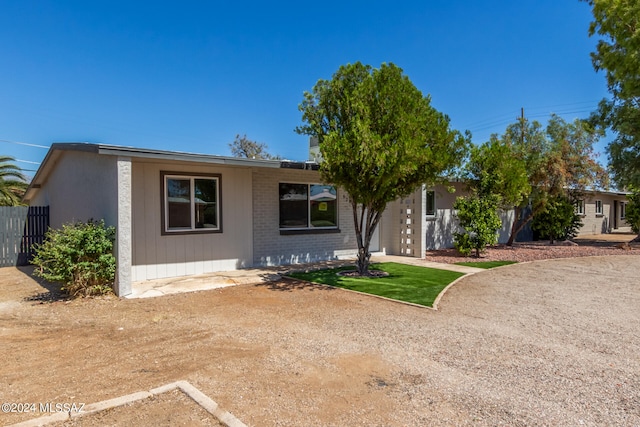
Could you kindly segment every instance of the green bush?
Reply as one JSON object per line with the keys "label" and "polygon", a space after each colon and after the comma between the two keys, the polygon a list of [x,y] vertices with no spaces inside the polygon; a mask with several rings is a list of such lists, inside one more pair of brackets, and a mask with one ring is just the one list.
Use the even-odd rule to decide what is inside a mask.
{"label": "green bush", "polygon": [[113,244],[115,237],[115,227],[106,227],[103,220],[97,222],[90,220],[86,223],[64,224],[61,229],[51,229],[47,232],[44,243],[37,246],[32,263],[38,267],[34,273],[48,281],[61,283],[63,290],[72,296],[85,296],[111,293],[115,277],[116,263],[113,253]]}
{"label": "green bush", "polygon": [[626,207],[626,220],[630,225],[634,233],[640,233],[640,190],[634,189],[632,194],[627,197],[629,201]]}
{"label": "green bush", "polygon": [[467,197],[458,197],[454,205],[459,224],[465,231],[461,233],[458,232],[454,233],[454,246],[462,255],[469,256],[472,250],[475,250],[475,256],[479,257],[481,252],[485,250],[486,246],[497,243],[498,237],[497,231],[502,224],[497,212],[498,200],[496,196],[490,195],[479,197],[474,195]]}
{"label": "green bush", "polygon": [[549,239],[552,244],[557,240],[564,240],[571,239],[577,236],[582,224],[580,215],[575,212],[575,205],[568,196],[557,196],[549,199],[544,210],[536,214],[532,222],[532,230],[537,231],[539,239]]}

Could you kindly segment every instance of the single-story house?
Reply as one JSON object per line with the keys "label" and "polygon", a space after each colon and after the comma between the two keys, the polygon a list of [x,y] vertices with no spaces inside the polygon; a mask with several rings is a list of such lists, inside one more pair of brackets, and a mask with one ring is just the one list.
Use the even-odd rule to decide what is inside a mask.
{"label": "single-story house", "polygon": [[627,196],[631,193],[625,192],[595,191],[586,191],[582,199],[578,201],[576,208],[577,213],[581,216],[582,225],[578,235],[586,235],[605,234],[615,232],[632,232],[631,228],[626,219],[626,206],[628,202]]}
{"label": "single-story house", "polygon": [[[116,293],[121,296],[130,295],[134,283],[140,281],[254,267],[304,263],[355,256],[357,248],[351,208],[345,193],[341,189],[321,182],[317,163],[248,159],[88,143],[53,143],[23,198],[32,206],[49,205],[50,226],[56,229],[69,222],[104,219],[106,224],[116,226],[115,254],[117,263]],[[452,183],[455,193],[440,185],[433,188],[420,187],[408,197],[389,203],[371,243],[371,252],[424,258],[425,250],[453,247],[453,233],[456,227],[452,206],[456,196],[464,192],[463,183]],[[624,209],[624,196],[610,194],[599,199],[603,210],[609,209],[619,216]],[[514,213],[505,212],[499,241],[505,242],[509,235]],[[608,227],[595,227],[603,232],[623,225],[622,221],[614,222],[610,212],[605,220]]]}
{"label": "single-story house", "polygon": [[[355,232],[347,198],[341,190],[321,183],[316,163],[247,159],[86,143],[53,143],[23,198],[29,205],[50,205],[50,226],[56,229],[69,222],[103,219],[116,228],[115,252],[117,263],[116,293],[122,297],[132,292],[132,284],[139,281],[253,267],[301,263],[346,257],[356,254]],[[384,242],[379,234],[370,248],[375,252],[384,252]]]}

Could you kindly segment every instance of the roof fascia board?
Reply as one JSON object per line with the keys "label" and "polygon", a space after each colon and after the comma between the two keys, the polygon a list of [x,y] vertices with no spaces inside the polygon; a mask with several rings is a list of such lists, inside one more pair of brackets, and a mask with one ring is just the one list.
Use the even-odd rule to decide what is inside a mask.
{"label": "roof fascia board", "polygon": [[280,161],[237,158],[219,156],[204,154],[199,154],[158,150],[141,149],[130,147],[123,147],[103,145],[99,145],[97,153],[105,155],[114,155],[149,159],[162,160],[181,161],[195,163],[202,163],[226,165],[241,166],[247,167],[248,166],[274,168],[280,168]]}

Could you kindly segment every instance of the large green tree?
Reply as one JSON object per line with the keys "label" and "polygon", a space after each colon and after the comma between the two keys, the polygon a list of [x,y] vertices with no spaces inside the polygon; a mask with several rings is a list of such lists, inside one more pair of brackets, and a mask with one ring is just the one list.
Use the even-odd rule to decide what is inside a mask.
{"label": "large green tree", "polygon": [[21,168],[20,168],[12,163],[16,160],[12,157],[8,156],[0,156],[0,206],[16,206],[21,204],[21,200],[28,186],[27,179],[23,174]]}
{"label": "large green tree", "polygon": [[430,105],[430,97],[422,94],[398,66],[383,63],[378,70],[358,62],[342,66],[335,72],[331,80],[319,80],[310,92],[305,92],[303,101],[299,106],[304,124],[295,129],[299,133],[317,137],[323,160],[320,169],[323,180],[341,187],[346,193],[351,204],[358,248],[357,269],[361,275],[369,274],[369,247],[372,236],[388,203],[413,192],[423,183],[433,183],[460,164],[468,148],[469,138],[450,128],[449,118]]}
{"label": "large green tree", "polygon": [[464,197],[459,197],[454,206],[460,226],[466,231],[462,233],[455,233],[455,246],[463,255],[469,255],[471,249],[476,249],[476,258],[486,246],[497,243],[497,231],[501,225],[499,214],[499,209],[511,209],[521,203],[531,192],[526,166],[525,159],[518,155],[516,148],[508,138],[499,139],[496,135],[492,135],[489,141],[479,146],[472,147],[469,160],[465,166],[463,172],[469,187],[470,194]]}
{"label": "large green tree", "polygon": [[604,168],[597,161],[592,147],[600,135],[590,125],[578,119],[570,123],[555,115],[552,115],[545,129],[536,121],[531,122],[524,118],[509,126],[501,139],[501,143],[509,147],[513,156],[523,163],[527,172],[528,187],[523,187],[520,199],[515,205],[515,218],[507,245],[513,244],[517,235],[534,216],[545,211],[548,201],[557,196],[575,194],[588,188],[606,188],[608,184],[608,176]]}
{"label": "large green tree", "polygon": [[614,180],[621,188],[628,187],[640,188],[640,4],[639,0],[585,0],[592,8],[594,19],[589,28],[590,37],[596,34],[602,37],[597,44],[596,50],[591,55],[595,71],[605,71],[608,88],[612,96],[610,100],[605,99],[600,102],[598,111],[592,115],[592,120],[605,128],[611,129],[615,134],[615,138],[608,146],[609,164]]}
{"label": "large green tree", "polygon": [[464,169],[464,175],[473,191],[480,197],[489,196],[497,196],[497,206],[510,209],[530,194],[531,189],[528,178],[525,160],[515,152],[515,146],[508,140],[499,138],[493,134],[489,141],[479,146],[472,147],[470,158]]}

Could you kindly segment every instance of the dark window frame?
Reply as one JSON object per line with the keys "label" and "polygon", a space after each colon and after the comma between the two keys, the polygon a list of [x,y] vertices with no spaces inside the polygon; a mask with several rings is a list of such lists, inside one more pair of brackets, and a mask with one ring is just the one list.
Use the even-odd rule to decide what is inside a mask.
{"label": "dark window frame", "polygon": [[[279,210],[278,227],[281,235],[315,234],[321,234],[340,233],[339,222],[339,195],[338,188],[334,185],[311,182],[300,182],[282,181],[278,183],[278,212]],[[281,212],[282,208],[281,203],[281,185],[297,186],[306,186],[306,225],[303,227],[282,227],[282,221]],[[311,225],[312,206],[311,193],[311,187],[315,185],[320,186],[329,186],[333,188],[336,196],[335,203],[335,225],[323,227],[315,227]]]}
{"label": "dark window frame", "polygon": [[[429,219],[436,218],[437,214],[436,195],[435,190],[426,190],[425,197],[425,217]],[[430,193],[433,200],[433,211],[429,213],[428,205],[429,207],[429,201]]]}

